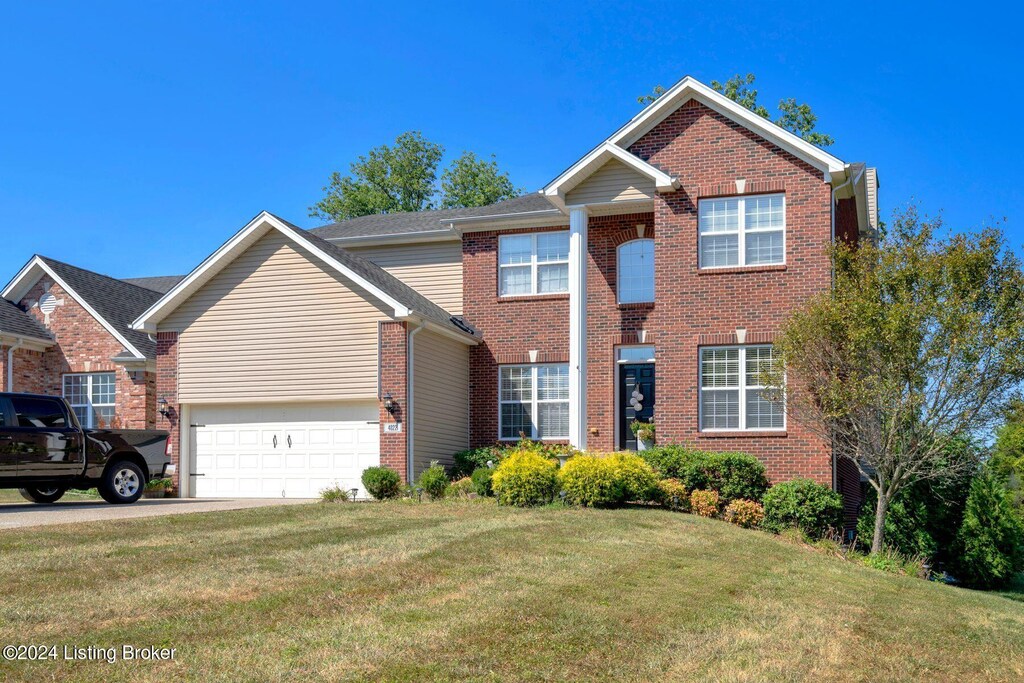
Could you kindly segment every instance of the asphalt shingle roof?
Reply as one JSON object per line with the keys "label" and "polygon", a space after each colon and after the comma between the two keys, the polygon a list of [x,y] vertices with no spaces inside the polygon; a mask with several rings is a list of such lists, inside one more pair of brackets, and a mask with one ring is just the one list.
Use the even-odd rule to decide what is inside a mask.
{"label": "asphalt shingle roof", "polygon": [[156,358],[156,344],[147,334],[130,329],[130,324],[162,296],[160,292],[80,268],[41,255],[40,258],[79,296],[109,324],[147,358]]}
{"label": "asphalt shingle roof", "polygon": [[367,237],[397,234],[406,234],[444,229],[443,220],[455,218],[480,217],[545,210],[556,208],[548,200],[538,193],[534,192],[512,199],[506,200],[482,207],[368,215],[316,228],[309,231],[323,238],[332,239],[355,237]]}
{"label": "asphalt shingle roof", "polygon": [[167,292],[183,279],[184,276],[179,276],[160,276],[133,278],[122,278],[121,281],[148,289],[163,294]]}
{"label": "asphalt shingle roof", "polygon": [[384,292],[410,309],[430,320],[451,329],[479,336],[472,327],[460,317],[454,316],[375,264],[334,244],[311,232],[298,227],[279,217],[274,216],[283,224],[357,274],[380,289]]}
{"label": "asphalt shingle roof", "polygon": [[0,333],[18,336],[25,336],[40,339],[53,339],[51,333],[34,317],[6,299],[0,298]]}

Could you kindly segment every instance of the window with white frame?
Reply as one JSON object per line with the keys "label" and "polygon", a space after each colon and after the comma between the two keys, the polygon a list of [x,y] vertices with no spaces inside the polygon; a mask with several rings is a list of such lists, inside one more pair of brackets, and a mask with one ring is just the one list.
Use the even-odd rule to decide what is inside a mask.
{"label": "window with white frame", "polygon": [[618,285],[618,303],[654,302],[654,239],[637,239],[624,243],[618,247],[617,271]]}
{"label": "window with white frame", "polygon": [[63,395],[75,413],[81,425],[88,428],[110,427],[115,417],[116,389],[116,380],[115,373],[72,374],[65,375],[63,381]]}
{"label": "window with white frame", "polygon": [[499,367],[499,439],[504,440],[517,440],[522,434],[532,439],[568,439],[569,425],[569,381],[567,364],[545,364],[537,365],[503,366]]}
{"label": "window with white frame", "polygon": [[764,373],[774,368],[778,360],[771,346],[705,347],[700,351],[700,428],[705,431],[728,430],[780,430],[785,428],[784,407],[778,402],[769,401],[765,396]]}
{"label": "window with white frame", "polygon": [[564,293],[568,291],[569,232],[565,231],[525,234],[504,235],[499,238],[499,295],[506,296]]}
{"label": "window with white frame", "polygon": [[783,194],[774,194],[710,199],[700,199],[699,204],[699,259],[701,268],[775,264],[784,264],[785,238],[785,198]]}

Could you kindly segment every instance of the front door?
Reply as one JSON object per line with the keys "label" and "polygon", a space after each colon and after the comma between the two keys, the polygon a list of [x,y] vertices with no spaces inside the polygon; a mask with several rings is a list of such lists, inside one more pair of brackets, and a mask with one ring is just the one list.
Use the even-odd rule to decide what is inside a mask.
{"label": "front door", "polygon": [[649,421],[654,417],[655,395],[655,366],[652,362],[641,364],[624,364],[619,366],[619,429],[618,448],[624,450],[637,450],[637,440],[629,425],[635,420],[645,422]]}

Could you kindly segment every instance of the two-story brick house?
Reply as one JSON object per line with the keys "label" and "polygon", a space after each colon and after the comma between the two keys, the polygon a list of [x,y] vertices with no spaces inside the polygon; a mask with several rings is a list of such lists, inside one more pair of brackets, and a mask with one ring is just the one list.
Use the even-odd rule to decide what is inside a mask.
{"label": "two-story brick house", "polygon": [[331,480],[357,487],[360,469],[383,461],[411,480],[433,459],[445,461],[458,449],[528,436],[600,451],[637,447],[628,426],[634,418],[655,420],[659,442],[683,442],[711,450],[742,450],[763,459],[773,480],[804,476],[853,492],[860,487],[855,473],[834,464],[830,446],[787,419],[784,409],[762,397],[756,368],[772,361],[772,337],[794,306],[831,285],[826,246],[832,238],[855,241],[875,229],[877,180],[873,169],[842,161],[686,77],[537,193],[481,208],[367,216],[306,232],[271,214],[261,213],[134,322],[134,329],[157,336],[157,392],[173,409],[158,425],[172,428],[181,456],[181,491],[187,495],[309,495]]}

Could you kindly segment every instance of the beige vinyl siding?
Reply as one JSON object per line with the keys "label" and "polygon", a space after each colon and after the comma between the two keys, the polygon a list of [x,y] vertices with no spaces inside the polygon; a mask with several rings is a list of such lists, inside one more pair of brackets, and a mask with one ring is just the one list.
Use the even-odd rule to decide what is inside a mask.
{"label": "beige vinyl siding", "polygon": [[376,399],[378,321],[388,318],[385,308],[377,306],[373,297],[320,262],[275,230],[259,240],[188,299],[160,324],[160,330],[178,330],[178,389],[180,402],[242,402],[296,400],[318,401]]}
{"label": "beige vinyl siding", "polygon": [[450,313],[458,315],[462,313],[463,284],[462,273],[462,246],[460,241],[447,241],[415,244],[363,247],[346,247],[351,251],[375,263]]}
{"label": "beige vinyl siding", "polygon": [[469,347],[452,339],[424,330],[413,336],[413,437],[414,471],[416,476],[429,466],[431,459],[450,465],[453,454],[468,447],[469,421]]}
{"label": "beige vinyl siding", "polygon": [[616,159],[612,159],[576,187],[567,193],[565,202],[569,205],[613,202],[620,201],[652,199],[655,192],[654,181],[638,173]]}

